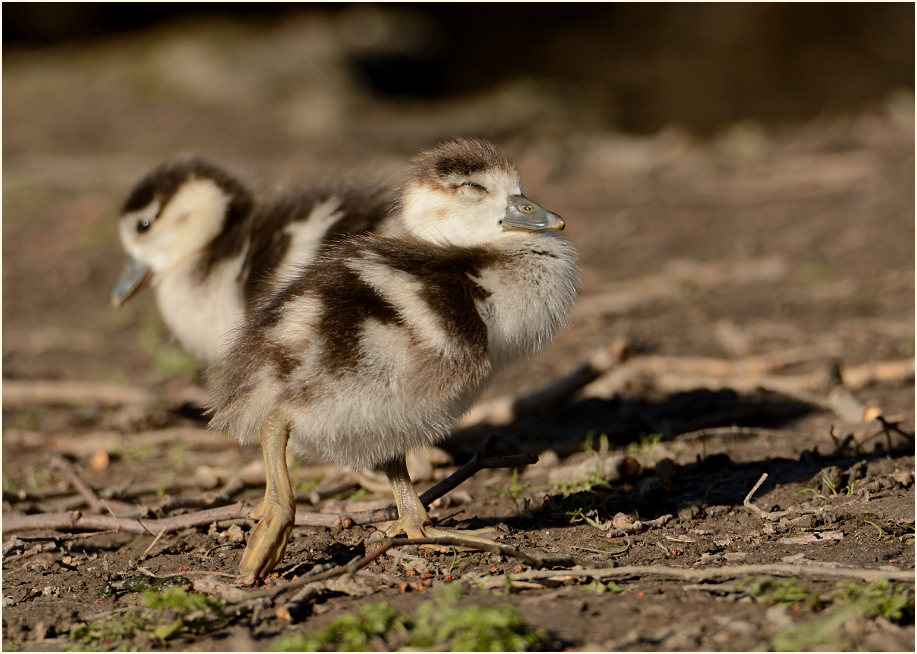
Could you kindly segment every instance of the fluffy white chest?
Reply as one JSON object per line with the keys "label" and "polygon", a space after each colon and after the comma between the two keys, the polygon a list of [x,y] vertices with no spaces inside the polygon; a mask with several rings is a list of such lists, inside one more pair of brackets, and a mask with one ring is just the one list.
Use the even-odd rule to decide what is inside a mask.
{"label": "fluffy white chest", "polygon": [[510,264],[483,270],[478,282],[489,292],[488,298],[479,304],[479,311],[488,328],[488,352],[494,369],[533,354],[543,345],[551,340],[559,328],[565,323],[576,296],[578,270],[574,248],[564,238],[530,238],[513,251]]}
{"label": "fluffy white chest", "polygon": [[178,266],[158,278],[155,292],[161,314],[165,322],[182,347],[205,363],[214,362],[220,356],[222,344],[228,331],[243,318],[245,307],[240,276],[240,272],[245,256],[245,252],[216,266],[202,281],[192,271],[194,261]]}

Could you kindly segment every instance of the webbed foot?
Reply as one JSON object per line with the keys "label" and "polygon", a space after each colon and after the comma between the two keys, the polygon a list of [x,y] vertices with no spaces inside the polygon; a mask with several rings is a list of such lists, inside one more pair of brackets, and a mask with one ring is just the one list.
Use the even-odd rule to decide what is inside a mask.
{"label": "webbed foot", "polygon": [[[418,497],[407,471],[403,456],[387,464],[382,468],[389,480],[395,497],[399,517],[385,532],[385,537],[392,537],[403,533],[409,538],[454,537],[481,544],[493,545],[494,541],[484,537],[485,534],[496,534],[496,530],[488,528],[476,530],[460,530],[434,527],[428,513]],[[453,546],[433,545],[423,545],[439,551],[451,551]]]}
{"label": "webbed foot", "polygon": [[251,533],[240,563],[239,571],[243,584],[250,584],[269,573],[280,561],[284,554],[295,519],[295,507],[284,507],[277,503],[266,500],[253,510],[249,517],[261,519]]}

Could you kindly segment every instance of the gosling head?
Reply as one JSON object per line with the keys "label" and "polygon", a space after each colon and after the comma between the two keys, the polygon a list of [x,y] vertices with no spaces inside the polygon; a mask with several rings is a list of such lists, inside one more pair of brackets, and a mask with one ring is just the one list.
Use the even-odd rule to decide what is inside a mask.
{"label": "gosling head", "polygon": [[518,173],[512,163],[487,142],[477,139],[455,138],[421,155],[414,161],[414,167],[401,191],[400,202],[401,217],[407,230],[415,236],[432,242],[462,246],[482,245],[523,233],[547,230],[563,230],[564,222],[560,216],[541,207],[521,193]]}
{"label": "gosling head", "polygon": [[157,278],[199,254],[230,224],[249,214],[254,203],[250,194],[237,180],[221,169],[199,158],[193,158],[164,164],[153,170],[136,185],[124,204],[119,222],[119,235],[127,256],[125,266],[112,294],[112,302],[117,308],[150,282],[156,284]]}

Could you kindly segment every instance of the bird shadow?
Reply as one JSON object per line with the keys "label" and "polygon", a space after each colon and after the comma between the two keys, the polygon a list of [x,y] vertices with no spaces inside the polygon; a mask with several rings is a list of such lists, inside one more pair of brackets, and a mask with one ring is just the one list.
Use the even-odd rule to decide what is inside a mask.
{"label": "bird shadow", "polygon": [[[678,464],[667,459],[664,473],[651,467],[606,484],[600,478],[578,490],[548,488],[536,510],[523,510],[508,518],[475,520],[475,525],[502,522],[519,529],[571,525],[571,515],[589,513],[602,522],[611,519],[618,511],[648,519],[688,511],[689,515],[703,514],[707,506],[740,506],[751,488],[765,471],[768,479],[755,491],[759,497],[779,485],[811,480],[817,490],[819,473],[830,466],[846,469],[859,461],[867,462],[891,455],[914,454],[914,436],[899,430],[894,439],[886,432],[886,442],[876,441],[872,452],[838,439],[832,452],[820,453],[815,443],[795,458],[781,457],[771,449],[759,460],[734,461],[727,453],[698,455],[696,461]],[[699,389],[655,399],[582,399],[518,418],[509,425],[481,425],[460,431],[443,446],[459,463],[466,459],[485,433],[497,436],[493,449],[499,454],[552,450],[561,456],[583,451],[585,442],[603,434],[610,448],[640,447],[642,443],[676,441],[679,435],[719,428],[742,427],[779,430],[811,414],[824,411],[823,407],[772,391],[760,390],[750,393],[722,390]],[[740,438],[755,438],[755,429],[740,432]]]}
{"label": "bird shadow", "polygon": [[715,390],[697,389],[654,399],[617,397],[612,399],[585,398],[517,417],[512,423],[505,425],[481,424],[459,430],[442,446],[461,462],[471,456],[484,436],[492,434],[497,437],[497,451],[502,454],[553,450],[561,457],[582,450],[585,439],[604,435],[612,447],[634,443],[649,435],[658,435],[661,441],[671,440],[680,434],[705,429],[728,426],[743,426],[776,429],[783,427],[804,416],[823,410],[816,405],[772,391],[760,390],[750,393],[740,393],[730,389]]}

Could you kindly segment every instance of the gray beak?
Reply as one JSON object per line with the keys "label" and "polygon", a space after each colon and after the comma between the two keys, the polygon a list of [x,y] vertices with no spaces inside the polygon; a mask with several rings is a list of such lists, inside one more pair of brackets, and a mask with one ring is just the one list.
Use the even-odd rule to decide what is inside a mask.
{"label": "gray beak", "polygon": [[124,267],[111,296],[112,305],[117,308],[121,307],[125,302],[144,286],[150,276],[150,269],[147,265],[140,262],[128,254]]}
{"label": "gray beak", "polygon": [[509,196],[507,209],[502,221],[504,229],[537,231],[546,230],[563,230],[565,226],[563,219],[558,215],[543,208],[521,194]]}

